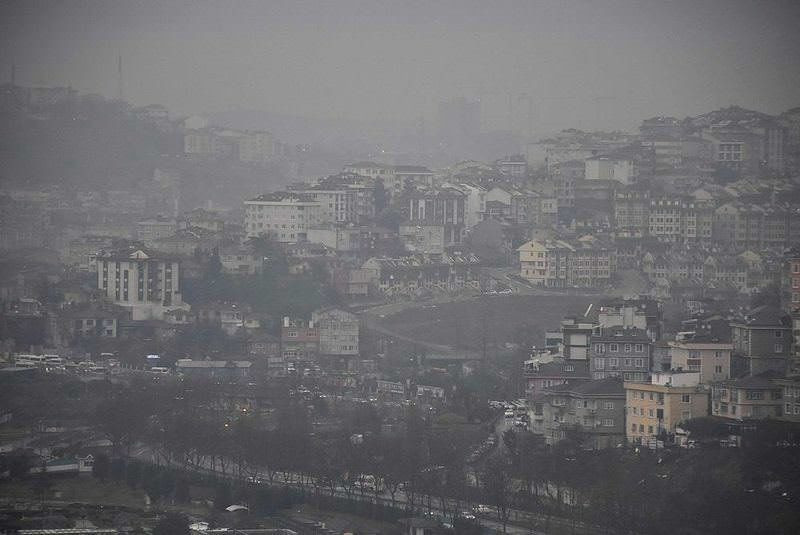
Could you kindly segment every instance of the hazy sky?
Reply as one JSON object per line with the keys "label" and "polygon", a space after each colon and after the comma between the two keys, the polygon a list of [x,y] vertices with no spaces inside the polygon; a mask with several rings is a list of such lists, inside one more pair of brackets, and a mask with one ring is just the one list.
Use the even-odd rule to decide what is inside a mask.
{"label": "hazy sky", "polygon": [[528,106],[521,94],[532,95],[537,130],[572,127],[634,128],[643,117],[659,114],[686,116],[733,103],[774,113],[800,104],[800,1],[605,0],[402,2],[323,0],[316,2],[279,1],[45,2],[0,2],[0,64],[3,80],[15,62],[18,82],[24,84],[69,84],[80,90],[115,96],[117,54],[123,56],[125,97],[136,104],[163,103],[176,113],[253,109],[321,117],[412,121],[422,113],[432,121],[438,101],[455,96],[482,98],[486,128],[505,128],[509,119],[509,93],[516,113],[515,125],[525,124]]}

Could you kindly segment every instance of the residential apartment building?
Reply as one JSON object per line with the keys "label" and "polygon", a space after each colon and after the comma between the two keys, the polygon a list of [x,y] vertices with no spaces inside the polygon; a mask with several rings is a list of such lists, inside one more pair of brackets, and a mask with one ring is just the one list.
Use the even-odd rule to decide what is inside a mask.
{"label": "residential apartment building", "polygon": [[620,327],[600,328],[596,333],[591,336],[591,344],[589,353],[590,371],[594,380],[616,377],[622,378],[627,382],[645,382],[649,380],[652,363],[652,352],[653,344],[644,329]]}
{"label": "residential apartment building", "polygon": [[800,423],[800,375],[793,375],[783,378],[777,378],[773,381],[782,388],[781,395],[783,403],[783,409],[781,415],[781,419],[788,421]]}
{"label": "residential apartment building", "polygon": [[487,193],[486,189],[478,185],[467,183],[455,183],[453,184],[447,184],[461,191],[466,196],[465,205],[465,228],[470,229],[485,219],[486,209]]}
{"label": "residential apartment building", "polygon": [[311,186],[301,185],[290,188],[293,192],[307,196],[320,203],[321,211],[321,221],[331,223],[358,223],[372,218],[375,214],[375,183],[373,179],[352,173],[342,173],[337,175],[329,176]]}
{"label": "residential apartment building", "polygon": [[791,250],[787,256],[786,265],[787,269],[785,279],[788,287],[789,297],[789,302],[787,308],[789,312],[795,312],[800,310],[800,247],[796,247]]}
{"label": "residential apartment building", "polygon": [[280,339],[281,343],[281,352],[283,360],[293,362],[299,361],[306,362],[316,360],[319,350],[319,329],[313,321],[309,321],[299,318],[284,317],[282,322]]}
{"label": "residential apartment building", "polygon": [[632,185],[637,179],[638,171],[635,159],[631,157],[622,155],[618,155],[612,154],[599,155],[590,157],[585,160],[585,180],[614,180],[625,185]]}
{"label": "residential apartment building", "polygon": [[386,296],[399,295],[415,295],[422,291],[450,291],[470,287],[478,289],[480,277],[480,261],[476,256],[469,254],[444,254],[436,256],[415,255],[406,257],[394,258],[376,257],[368,259],[360,268],[366,273],[370,281],[371,292]]}
{"label": "residential apartment building", "polygon": [[245,209],[244,228],[247,237],[267,236],[282,243],[295,243],[307,240],[308,229],[323,222],[324,214],[321,203],[309,195],[290,192],[278,192],[262,195],[244,202]]}
{"label": "residential apartment building", "polygon": [[530,400],[536,399],[538,394],[548,388],[569,383],[574,384],[590,381],[589,364],[587,360],[566,360],[562,357],[552,356],[547,356],[543,358],[536,358],[525,361],[523,367],[523,372],[526,383],[526,398]]}
{"label": "residential apartment building", "polygon": [[130,310],[133,320],[162,319],[165,311],[173,307],[181,307],[180,264],[178,260],[136,248],[99,252],[97,260],[97,278],[98,288],[109,301]]}
{"label": "residential apartment building", "polygon": [[583,447],[594,449],[613,448],[625,441],[625,392],[621,378],[614,377],[598,380],[568,383],[543,389],[530,404],[532,408],[529,412],[532,432],[544,435],[546,444],[553,445],[564,439],[571,432],[577,432],[583,440]]}
{"label": "residential apartment building", "polygon": [[768,373],[723,381],[712,385],[712,415],[720,417],[739,420],[776,418],[782,416],[783,410],[783,387],[775,382],[773,371]]}
{"label": "residential apartment building", "polygon": [[650,383],[625,382],[627,420],[626,425],[626,435],[629,442],[655,448],[659,446],[658,440],[666,441],[673,437],[676,429],[680,423],[694,418],[709,415],[709,392],[699,384],[699,372],[685,372],[669,371],[667,372],[654,372]]}
{"label": "residential apartment building", "polygon": [[408,203],[410,224],[422,222],[442,225],[444,229],[445,246],[461,245],[464,236],[466,212],[466,195],[456,188],[450,187],[440,188],[419,188],[409,192]]}
{"label": "residential apartment building", "polygon": [[497,202],[507,207],[502,219],[511,224],[518,225],[526,225],[530,224],[535,225],[539,223],[539,195],[534,192],[523,190],[519,188],[508,186],[495,186],[486,193],[486,202]]}
{"label": "residential apartment building", "polygon": [[685,340],[668,342],[670,363],[671,369],[695,372],[699,372],[700,376],[699,383],[706,384],[727,380],[731,377],[731,353],[734,345],[697,336],[689,340]]}
{"label": "residential apartment building", "polygon": [[562,288],[569,287],[601,287],[609,284],[613,273],[612,252],[610,248],[597,240],[584,237],[580,239],[568,242],[563,240],[531,240],[518,248],[520,267],[520,276],[537,286]]}
{"label": "residential apartment building", "polygon": [[649,231],[649,216],[650,200],[648,191],[629,188],[619,188],[614,191],[613,204],[613,224],[616,238],[641,238],[647,236]]}
{"label": "residential apartment building", "polygon": [[424,222],[419,222],[418,224],[410,223],[400,224],[398,232],[399,238],[404,243],[406,250],[414,254],[436,255],[440,255],[444,253],[445,249],[444,226],[436,224],[428,224]]}
{"label": "residential apartment building", "polygon": [[311,322],[316,326],[319,336],[319,356],[322,361],[329,365],[340,368],[352,368],[354,364],[352,361],[359,356],[359,319],[355,314],[336,308],[317,310],[311,314]]}
{"label": "residential apartment building", "polygon": [[656,238],[660,241],[670,243],[682,243],[684,236],[684,201],[676,198],[659,198],[650,200],[649,216],[649,235]]}
{"label": "residential apartment building", "polygon": [[750,311],[741,318],[731,322],[731,328],[733,348],[735,355],[732,375],[737,376],[744,374],[755,375],[770,370],[783,374],[787,372],[792,353],[792,326],[791,317],[776,305],[763,305]]}

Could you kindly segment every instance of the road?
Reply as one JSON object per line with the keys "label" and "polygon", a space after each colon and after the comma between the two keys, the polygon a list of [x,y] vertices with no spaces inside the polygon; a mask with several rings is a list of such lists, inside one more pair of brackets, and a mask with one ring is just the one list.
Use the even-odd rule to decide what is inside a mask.
{"label": "road", "polygon": [[[308,489],[308,481],[305,486],[300,483],[302,475],[291,473],[277,472],[271,481],[267,473],[257,470],[250,470],[240,475],[214,468],[204,459],[200,466],[165,460],[150,447],[143,444],[139,444],[131,450],[131,457],[147,462],[158,464],[167,464],[180,469],[203,472],[225,479],[239,480],[247,478],[260,484],[278,487],[285,486]],[[350,500],[369,501],[376,501],[386,505],[392,505],[403,508],[409,502],[408,497],[403,490],[397,490],[393,502],[391,494],[387,491],[376,494],[370,491],[362,493],[357,490],[349,492],[342,486],[336,486],[333,491],[327,486],[320,486],[320,491],[325,494]],[[414,501],[414,508],[423,515],[428,512],[441,519],[451,519],[453,512],[469,508],[465,502],[447,499],[443,505],[439,497],[417,494]],[[510,522],[506,526],[505,533],[512,535],[548,535],[543,532],[534,530],[521,524],[530,525],[532,515],[523,511],[510,511]],[[502,523],[488,515],[481,515],[476,519],[482,526],[503,533]],[[229,462],[225,465],[234,468],[234,463]],[[432,506],[428,510],[428,502]]]}

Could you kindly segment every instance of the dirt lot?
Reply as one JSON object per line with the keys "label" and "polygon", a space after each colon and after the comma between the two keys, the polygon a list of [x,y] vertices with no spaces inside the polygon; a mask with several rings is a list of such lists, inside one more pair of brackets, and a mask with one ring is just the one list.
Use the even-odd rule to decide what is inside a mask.
{"label": "dirt lot", "polygon": [[563,316],[572,313],[583,313],[591,301],[598,301],[598,297],[563,295],[538,296],[534,295],[499,295],[477,297],[469,300],[446,303],[428,304],[421,303],[418,307],[380,318],[380,322],[384,327],[400,334],[416,338],[423,341],[462,348],[479,349],[484,338],[499,345],[510,342],[528,341],[538,346],[544,345],[544,330],[557,329]]}

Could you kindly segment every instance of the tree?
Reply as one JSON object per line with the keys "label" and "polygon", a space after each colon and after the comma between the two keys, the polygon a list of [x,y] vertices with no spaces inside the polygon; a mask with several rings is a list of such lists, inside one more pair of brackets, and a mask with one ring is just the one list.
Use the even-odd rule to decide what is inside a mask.
{"label": "tree", "polygon": [[176,513],[168,513],[158,521],[153,530],[153,535],[189,535],[190,533],[188,520],[186,516]]}
{"label": "tree", "polygon": [[93,465],[93,476],[103,481],[110,475],[111,469],[111,464],[108,455],[100,454],[95,457]]}
{"label": "tree", "polygon": [[506,529],[510,514],[511,502],[514,489],[512,475],[512,466],[510,460],[504,453],[488,460],[482,479],[482,485],[486,501],[496,508],[498,521],[503,525],[503,533],[506,533]]}

